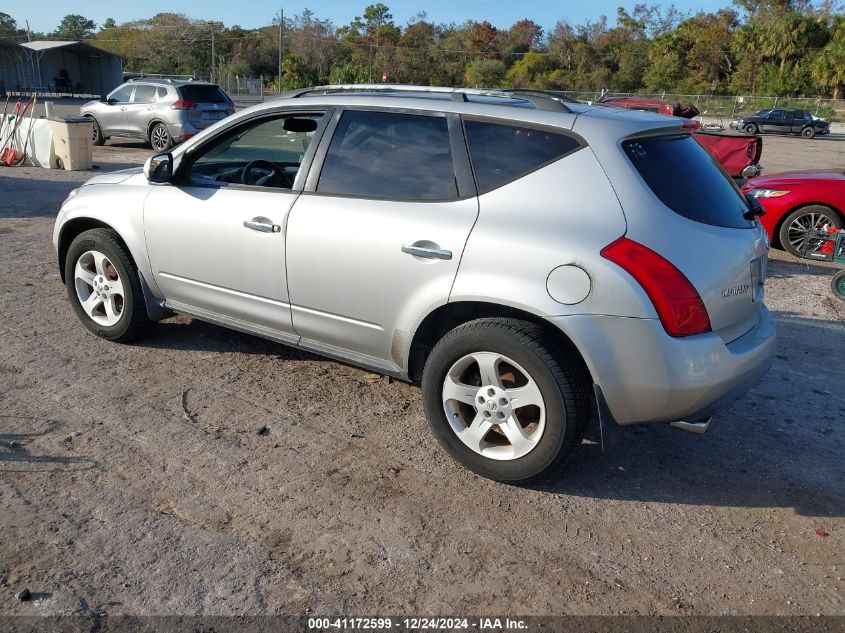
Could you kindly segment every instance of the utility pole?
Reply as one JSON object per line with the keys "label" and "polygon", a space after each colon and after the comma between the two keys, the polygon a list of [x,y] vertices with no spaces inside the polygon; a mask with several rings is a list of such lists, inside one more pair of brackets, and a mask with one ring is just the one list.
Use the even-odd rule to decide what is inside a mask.
{"label": "utility pole", "polygon": [[31,42],[31,32],[28,20],[26,20],[27,40],[29,42]]}
{"label": "utility pole", "polygon": [[211,53],[212,57],[211,62],[211,75],[210,80],[213,84],[215,81],[216,70],[215,61],[215,50],[214,27],[214,23],[210,21],[211,29]]}
{"label": "utility pole", "polygon": [[282,91],[282,52],[283,32],[284,18],[283,7],[280,6],[279,23],[279,36],[278,59],[278,81],[277,90],[280,95]]}

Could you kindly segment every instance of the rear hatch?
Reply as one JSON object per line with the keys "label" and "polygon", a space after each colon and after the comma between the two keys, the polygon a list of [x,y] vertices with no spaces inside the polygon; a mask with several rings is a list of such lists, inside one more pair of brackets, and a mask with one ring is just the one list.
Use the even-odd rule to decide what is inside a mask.
{"label": "rear hatch", "polygon": [[202,129],[209,126],[226,117],[231,113],[230,101],[225,94],[217,85],[209,84],[196,84],[192,85],[183,85],[178,88],[181,100],[191,103],[196,105],[187,109],[188,119],[192,126],[198,129]]}
{"label": "rear hatch", "polygon": [[753,328],[758,322],[763,302],[768,246],[766,235],[757,221],[744,218],[748,206],[741,192],[717,162],[688,134],[662,135],[622,141],[622,149],[656,200],[638,204],[637,212],[629,213],[627,204],[628,237],[659,253],[681,271],[698,292],[707,311],[712,329],[727,342],[735,340]]}

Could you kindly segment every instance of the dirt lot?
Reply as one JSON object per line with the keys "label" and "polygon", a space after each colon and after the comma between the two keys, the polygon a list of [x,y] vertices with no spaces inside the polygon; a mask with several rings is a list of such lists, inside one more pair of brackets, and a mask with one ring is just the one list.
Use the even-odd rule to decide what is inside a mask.
{"label": "dirt lot", "polygon": [[[828,293],[830,269],[774,253],[766,294],[779,324],[779,354],[766,380],[716,418],[706,436],[694,436],[660,426],[631,428],[614,451],[603,456],[592,436],[569,467],[542,489],[508,487],[475,477],[449,460],[426,429],[418,389],[278,345],[184,318],[169,319],[137,346],[120,346],[97,339],[78,324],[60,283],[50,238],[53,217],[66,192],[93,173],[139,164],[150,151],[125,142],[95,149],[98,171],[78,174],[30,169],[0,170],[0,614],[379,614],[845,614],[845,398],[845,305]],[[767,173],[795,167],[845,167],[845,142],[833,139],[805,140],[767,137],[763,160]],[[21,603],[13,596],[28,587],[35,599]]]}

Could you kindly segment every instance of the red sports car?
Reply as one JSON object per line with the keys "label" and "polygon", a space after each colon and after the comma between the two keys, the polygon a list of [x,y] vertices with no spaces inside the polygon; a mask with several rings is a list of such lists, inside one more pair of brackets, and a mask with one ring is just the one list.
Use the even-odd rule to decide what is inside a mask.
{"label": "red sports car", "polygon": [[762,176],[748,180],[742,187],[742,191],[757,198],[767,213],[761,219],[773,244],[781,246],[793,255],[800,256],[804,238],[808,231],[822,231],[832,228],[840,229],[845,227],[845,171],[799,171]]}

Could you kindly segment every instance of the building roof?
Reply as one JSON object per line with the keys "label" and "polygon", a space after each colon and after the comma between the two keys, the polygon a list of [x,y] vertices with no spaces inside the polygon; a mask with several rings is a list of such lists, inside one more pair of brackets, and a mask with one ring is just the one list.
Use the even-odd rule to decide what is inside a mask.
{"label": "building roof", "polygon": [[116,57],[120,56],[92,45],[83,41],[45,40],[37,40],[39,41],[24,42],[20,45],[31,50],[40,52],[57,49],[63,49],[77,53],[94,53],[110,55]]}

